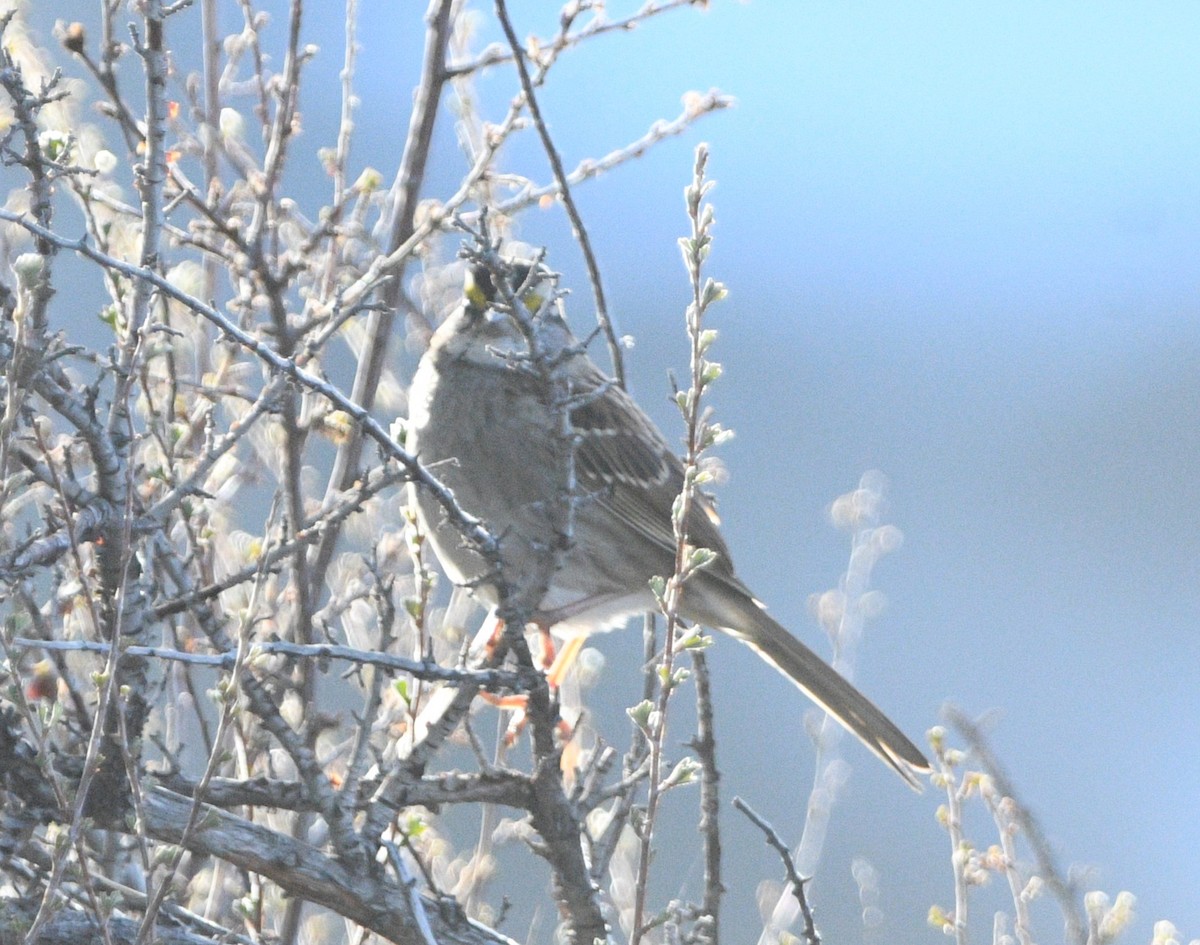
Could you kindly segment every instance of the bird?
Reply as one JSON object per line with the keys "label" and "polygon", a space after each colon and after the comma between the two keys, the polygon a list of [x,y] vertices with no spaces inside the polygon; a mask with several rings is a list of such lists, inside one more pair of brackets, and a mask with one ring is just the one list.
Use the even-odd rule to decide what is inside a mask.
{"label": "bird", "polygon": [[[490,559],[466,539],[435,496],[414,484],[412,500],[419,524],[448,577],[494,609],[504,593],[532,593],[524,603],[535,625],[569,638],[622,626],[630,617],[659,609],[650,581],[674,573],[676,543],[671,510],[684,485],[684,466],[656,425],[628,393],[600,370],[571,332],[551,274],[540,262],[512,261],[493,253],[468,265],[461,302],[434,332],[412,378],[405,448],[451,491],[461,510],[481,520],[498,540],[498,556]],[[688,544],[714,553],[708,565],[689,574],[677,610],[686,621],[723,632],[748,645],[833,717],[916,790],[929,764],[921,750],[868,698],[775,619],[736,575],[710,499],[697,491],[685,526]]]}

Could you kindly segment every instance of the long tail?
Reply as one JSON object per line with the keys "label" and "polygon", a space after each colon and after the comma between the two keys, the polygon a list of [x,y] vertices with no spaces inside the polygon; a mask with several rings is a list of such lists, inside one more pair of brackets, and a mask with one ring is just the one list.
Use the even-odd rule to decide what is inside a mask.
{"label": "long tail", "polygon": [[698,622],[715,627],[744,642],[795,684],[813,701],[831,715],[916,790],[922,789],[916,774],[929,770],[930,765],[923,753],[888,717],[841,675],[775,620],[748,595],[722,594],[715,620],[698,618]]}

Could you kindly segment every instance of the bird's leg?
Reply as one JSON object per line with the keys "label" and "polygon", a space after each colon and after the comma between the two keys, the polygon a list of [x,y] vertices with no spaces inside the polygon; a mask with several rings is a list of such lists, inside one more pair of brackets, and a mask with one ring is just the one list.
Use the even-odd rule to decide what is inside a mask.
{"label": "bird's leg", "polygon": [[504,747],[511,747],[527,723],[527,714],[528,700],[527,696],[520,694],[513,694],[502,696],[486,692],[480,692],[479,696],[485,702],[499,709],[507,710],[512,713],[503,736]]}
{"label": "bird's leg", "polygon": [[574,663],[587,639],[586,634],[578,634],[568,638],[555,656],[552,663],[547,670],[547,682],[553,688],[559,687],[571,667]]}
{"label": "bird's leg", "polygon": [[[550,632],[550,624],[535,617],[529,624],[540,636],[540,661],[545,671],[548,685],[553,689],[557,688],[577,656],[585,637],[571,637],[559,651]],[[511,746],[527,723],[527,696],[517,694],[503,696],[482,692],[479,696],[489,704],[513,712],[504,736],[505,746]],[[575,732],[564,720],[559,720],[558,733],[564,745],[571,740]],[[503,623],[497,619],[497,626],[489,643],[489,649],[494,647],[503,631]]]}
{"label": "bird's leg", "polygon": [[[490,634],[487,635],[484,645],[484,655],[487,661],[491,661],[494,657],[496,648],[503,636],[505,629],[505,621],[501,618],[493,611],[488,615],[493,624]],[[480,634],[482,637],[482,629]]]}
{"label": "bird's leg", "polygon": [[[552,668],[556,661],[556,645],[550,630],[550,625],[542,619],[536,618],[531,622],[539,635],[541,643],[540,653],[542,669],[548,671]],[[550,685],[556,685],[552,681]]]}

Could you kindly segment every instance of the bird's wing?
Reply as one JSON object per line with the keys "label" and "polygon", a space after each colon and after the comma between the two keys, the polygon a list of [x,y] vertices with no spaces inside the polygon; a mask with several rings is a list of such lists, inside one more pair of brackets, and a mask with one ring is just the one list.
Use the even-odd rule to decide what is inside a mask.
{"label": "bird's wing", "polygon": [[[572,393],[579,403],[571,412],[571,421],[579,437],[575,455],[576,475],[582,492],[601,504],[670,555],[676,545],[672,527],[672,507],[684,484],[683,466],[653,422],[625,391],[614,384],[589,362],[572,372]],[[716,572],[732,572],[727,548],[716,526],[716,517],[709,499],[697,492],[688,523],[688,540],[693,546],[707,548],[717,553]]]}

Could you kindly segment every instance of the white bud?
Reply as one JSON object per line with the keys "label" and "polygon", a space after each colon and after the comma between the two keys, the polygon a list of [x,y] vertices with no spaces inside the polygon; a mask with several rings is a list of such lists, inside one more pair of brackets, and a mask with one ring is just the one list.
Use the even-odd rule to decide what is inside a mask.
{"label": "white bud", "polygon": [[873,531],[871,538],[872,544],[879,555],[890,553],[898,549],[903,544],[903,532],[897,527],[891,524],[880,526]]}
{"label": "white bud", "polygon": [[245,121],[240,112],[230,107],[223,107],[220,112],[218,125],[222,136],[240,141],[244,132]]}
{"label": "white bud", "polygon": [[13,261],[12,268],[20,288],[26,289],[31,288],[40,277],[43,270],[44,260],[41,254],[31,252],[21,254]]}
{"label": "white bud", "polygon": [[353,186],[353,189],[357,192],[367,194],[371,193],[379,189],[383,183],[383,178],[381,173],[376,169],[372,167],[365,167]]}
{"label": "white bud", "polygon": [[100,149],[94,156],[93,162],[96,170],[100,173],[106,175],[112,173],[118,165],[117,157],[110,151],[106,149]]}
{"label": "white bud", "polygon": [[1178,929],[1169,921],[1163,920],[1154,923],[1152,945],[1179,945]]}
{"label": "white bud", "polygon": [[55,162],[61,162],[65,161],[69,153],[72,141],[68,133],[56,130],[47,129],[39,133],[38,138],[39,148],[48,159]]}
{"label": "white bud", "polygon": [[204,288],[205,279],[202,267],[193,261],[184,261],[171,268],[166,274],[166,281],[183,293],[195,297],[201,296]]}
{"label": "white bud", "polygon": [[576,671],[578,680],[582,688],[589,688],[597,682],[603,673],[606,663],[604,655],[594,647],[585,647],[580,652],[576,661]]}

